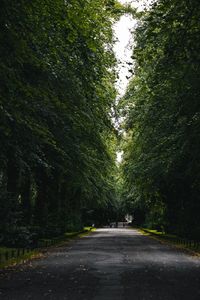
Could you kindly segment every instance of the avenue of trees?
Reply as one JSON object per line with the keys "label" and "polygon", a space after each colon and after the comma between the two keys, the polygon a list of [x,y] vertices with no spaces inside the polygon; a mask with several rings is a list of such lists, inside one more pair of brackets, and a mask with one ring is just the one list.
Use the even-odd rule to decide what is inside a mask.
{"label": "avenue of trees", "polygon": [[[40,0],[25,1],[1,0],[0,19],[0,195],[0,245],[13,246],[29,245],[39,238],[56,237],[68,231],[78,231],[85,225],[100,225],[113,221],[127,213],[133,214],[135,224],[163,230],[192,238],[199,238],[200,234],[200,99],[200,7],[199,0],[159,0],[154,2],[149,10],[134,15],[138,20],[138,25],[134,33],[133,64],[129,63],[131,79],[125,95],[117,105],[115,84],[117,76],[116,60],[113,51],[114,40],[112,26],[123,13],[133,13],[130,7],[124,7],[114,0]],[[124,151],[122,164],[117,166],[115,161],[116,149]],[[115,123],[117,111],[122,128],[117,131]]]}
{"label": "avenue of trees", "polygon": [[115,133],[111,120],[110,111],[116,96],[114,85],[115,77],[115,60],[112,48],[113,40],[112,27],[119,5],[113,1],[91,0],[42,0],[24,1],[2,0],[0,13],[0,127],[0,242],[4,245],[30,243],[32,238],[57,236],[67,231],[80,229],[85,224],[99,223],[107,217],[106,213],[115,214],[114,207],[115,200],[113,183]]}
{"label": "avenue of trees", "polygon": [[174,232],[192,238],[200,238],[200,224],[199,220],[200,208],[200,28],[199,24],[200,16],[200,2],[196,0],[159,0],[154,3],[149,11],[142,16],[135,34],[135,46],[133,50],[133,69],[129,70],[134,74],[125,96],[119,105],[119,111],[127,117],[123,128],[125,137],[123,142],[124,154],[124,161],[123,165],[124,181],[123,199],[126,210],[134,213],[136,224],[157,228],[162,228],[169,232]]}

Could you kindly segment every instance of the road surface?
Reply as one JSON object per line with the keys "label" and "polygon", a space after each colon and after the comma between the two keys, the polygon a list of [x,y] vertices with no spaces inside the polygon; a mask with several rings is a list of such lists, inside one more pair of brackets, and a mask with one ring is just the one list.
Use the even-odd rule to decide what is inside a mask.
{"label": "road surface", "polygon": [[125,228],[106,228],[100,229],[88,236],[74,240],[68,245],[53,249],[49,252],[45,258],[35,260],[28,264],[13,271],[4,271],[0,276],[0,299],[15,300],[33,299],[38,300],[42,299],[57,300],[67,299],[68,300],[147,300],[152,299],[159,300],[188,299],[186,300],[200,299],[200,259],[186,254],[146,236],[141,235],[138,231]]}

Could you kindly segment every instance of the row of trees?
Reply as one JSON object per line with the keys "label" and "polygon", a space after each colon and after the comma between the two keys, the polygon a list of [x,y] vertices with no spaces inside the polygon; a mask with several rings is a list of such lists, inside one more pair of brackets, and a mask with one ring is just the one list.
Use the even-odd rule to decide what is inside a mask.
{"label": "row of trees", "polygon": [[124,180],[124,205],[129,212],[133,212],[137,223],[152,227],[163,228],[168,231],[195,238],[200,238],[200,224],[199,220],[200,206],[200,85],[200,29],[199,25],[200,13],[199,0],[167,0],[157,0],[141,19],[135,34],[135,40],[136,44],[133,51],[134,68],[130,71],[134,74],[124,98],[119,105],[119,111],[127,117],[124,126],[124,162],[123,166]]}
{"label": "row of trees", "polygon": [[45,237],[58,235],[68,230],[76,230],[81,228],[84,223],[92,223],[96,217],[96,223],[108,218],[106,210],[115,213],[113,180],[114,160],[115,155],[113,145],[115,140],[115,136],[110,113],[116,94],[114,87],[115,75],[114,69],[115,61],[112,49],[113,40],[112,25],[119,6],[115,1],[89,0],[68,0],[24,1],[2,0],[0,14],[0,116],[1,120],[0,129],[0,242],[4,244],[19,244],[25,241],[29,242],[32,237]]}

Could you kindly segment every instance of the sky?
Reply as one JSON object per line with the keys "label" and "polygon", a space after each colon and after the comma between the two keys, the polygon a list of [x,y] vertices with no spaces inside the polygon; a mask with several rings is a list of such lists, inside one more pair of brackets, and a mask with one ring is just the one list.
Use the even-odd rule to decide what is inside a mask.
{"label": "sky", "polygon": [[120,18],[120,19],[114,26],[114,31],[117,42],[115,43],[114,50],[116,57],[118,61],[118,70],[119,78],[116,85],[119,95],[119,96],[123,96],[124,93],[126,89],[128,82],[128,78],[130,77],[129,66],[127,63],[132,62],[131,58],[132,52],[133,39],[132,36],[131,32],[134,28],[136,24],[136,20],[133,20],[132,16],[125,15]]}
{"label": "sky", "polygon": [[[127,14],[121,17],[119,21],[113,26],[115,36],[117,41],[114,47],[114,51],[116,56],[118,60],[118,66],[119,78],[116,85],[119,94],[118,98],[124,95],[131,74],[128,70],[129,66],[127,62],[131,63],[132,61],[131,59],[133,43],[134,43],[134,37],[132,33],[130,33],[134,31],[137,21]],[[142,11],[145,7],[145,3],[147,5],[153,0],[119,0],[120,3],[125,4],[131,4],[131,6],[138,9],[138,11]]]}
{"label": "sky", "polygon": [[[119,78],[116,84],[117,92],[118,90],[118,95],[117,100],[124,95],[127,86],[130,79],[131,73],[128,71],[130,67],[127,63],[131,63],[132,61],[131,57],[133,48],[134,38],[133,32],[137,23],[131,16],[127,14],[121,17],[119,21],[113,26],[115,37],[117,41],[115,44],[114,49],[115,54],[118,61],[118,70]],[[150,0],[119,0],[120,3],[125,4],[130,4],[134,7],[138,9],[138,11],[142,11],[147,3],[147,5],[152,1]],[[116,159],[119,164],[123,160],[123,151],[118,151],[116,154]]]}

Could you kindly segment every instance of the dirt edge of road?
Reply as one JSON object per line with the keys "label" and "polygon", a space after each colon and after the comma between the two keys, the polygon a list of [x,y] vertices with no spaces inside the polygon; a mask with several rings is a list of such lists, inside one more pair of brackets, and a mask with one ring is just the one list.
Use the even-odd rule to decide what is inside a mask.
{"label": "dirt edge of road", "polygon": [[195,257],[200,258],[200,251],[198,250],[194,250],[187,247],[186,246],[175,243],[174,241],[166,240],[161,237],[151,233],[152,232],[146,232],[148,231],[141,229],[143,228],[136,228],[132,227],[131,229],[137,230],[139,232],[143,235],[145,235],[161,243],[162,244],[168,245],[180,251]]}
{"label": "dirt edge of road", "polygon": [[90,230],[88,230],[84,232],[80,232],[75,235],[72,236],[65,240],[61,241],[54,245],[39,249],[35,249],[28,257],[21,258],[8,262],[8,264],[6,264],[0,267],[0,271],[9,270],[15,270],[23,266],[24,265],[29,264],[34,260],[43,258],[48,255],[48,252],[50,252],[57,248],[61,247],[66,246],[73,240],[75,240],[84,237],[93,233],[96,229],[97,228],[93,228]]}

